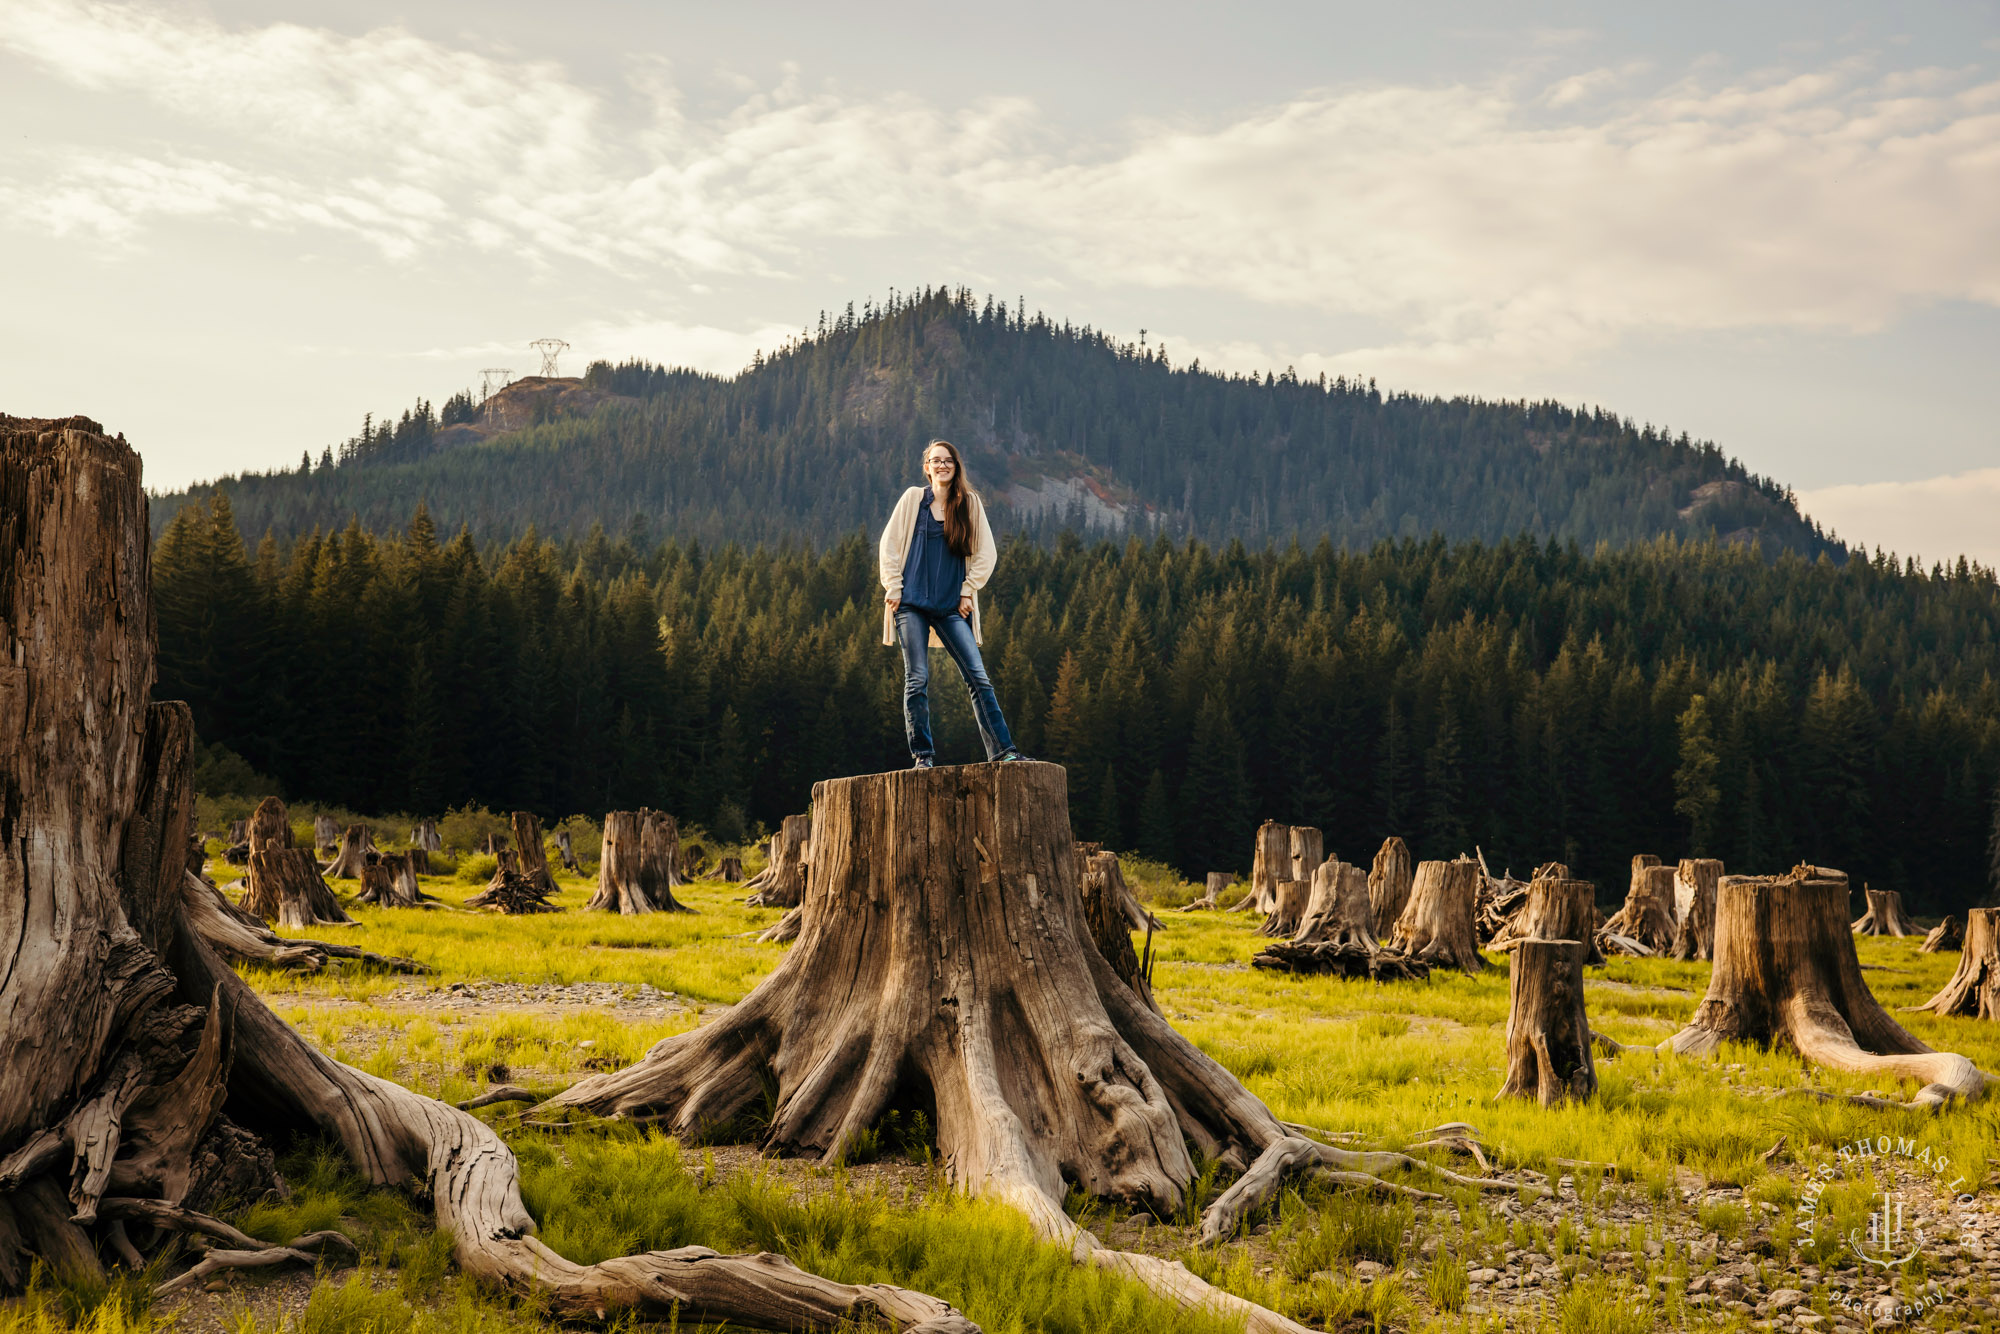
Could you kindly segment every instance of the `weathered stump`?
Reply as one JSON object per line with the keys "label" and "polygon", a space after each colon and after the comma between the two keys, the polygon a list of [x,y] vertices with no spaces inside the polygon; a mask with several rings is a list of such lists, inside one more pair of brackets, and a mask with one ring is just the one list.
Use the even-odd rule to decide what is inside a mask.
{"label": "weathered stump", "polygon": [[[202,1211],[221,1199],[253,1200],[272,1180],[268,1147],[230,1119],[331,1142],[371,1184],[420,1187],[467,1275],[517,1293],[561,1321],[631,1317],[827,1331],[882,1317],[898,1330],[969,1331],[947,1303],[903,1289],[820,1280],[774,1255],[721,1256],[698,1246],[577,1266],[542,1245],[518,1192],[518,1166],[505,1141],[473,1116],[327,1058],[276,1017],[207,937],[228,922],[257,933],[187,871],[182,843],[191,821],[191,718],[185,704],[145,704],[153,682],[148,523],[137,455],[82,418],[26,423],[0,418],[0,772],[10,834],[0,841],[0,907],[18,927],[11,965],[0,978],[0,1141],[12,1150],[0,1165],[0,1289],[19,1291],[37,1262],[86,1284],[104,1279],[100,1250],[137,1267],[177,1232],[204,1233],[243,1250],[212,1250],[198,1269],[289,1260],[346,1238],[321,1232],[269,1250]],[[287,840],[257,850],[307,858]]]}
{"label": "weathered stump", "polygon": [[433,902],[421,891],[413,858],[423,854],[418,850],[405,853],[370,853],[364,867],[363,890],[357,901],[371,903],[381,907],[418,907]]}
{"label": "weathered stump", "polygon": [[1673,940],[1667,952],[1674,959],[1687,961],[1712,959],[1716,894],[1723,866],[1718,859],[1682,859],[1677,869],[1675,880],[1675,894],[1678,919]]}
{"label": "weathered stump", "polygon": [[1277,881],[1272,910],[1258,929],[1260,935],[1290,938],[1297,929],[1304,916],[1312,890],[1311,881],[1286,878]]}
{"label": "weathered stump", "polygon": [[409,840],[414,847],[428,853],[441,852],[444,846],[435,819],[423,819],[412,831]]}
{"label": "weathered stump", "polygon": [[1475,862],[1462,856],[1453,862],[1427,861],[1418,865],[1409,898],[1395,925],[1390,948],[1432,965],[1456,967],[1470,974],[1484,969],[1474,930],[1474,914],[1479,872]]}
{"label": "weathered stump", "polygon": [[429,851],[421,847],[413,847],[406,852],[413,873],[417,875],[428,875],[433,873],[429,861]]}
{"label": "weathered stump", "polygon": [[1925,953],[1960,950],[1963,937],[1963,928],[1957,916],[1948,915],[1926,935],[1919,950]]}
{"label": "weathered stump", "polygon": [[1289,833],[1289,872],[1279,878],[1289,878],[1310,886],[1314,873],[1326,859],[1323,832],[1316,827],[1291,826]]}
{"label": "weathered stump", "polygon": [[662,813],[644,809],[607,813],[599,862],[599,885],[586,907],[632,915],[657,911],[694,911],[674,898],[672,890],[676,883],[670,844],[676,833]]}
{"label": "weathered stump", "polygon": [[365,865],[365,858],[371,849],[368,831],[364,825],[354,823],[341,834],[337,854],[330,864],[321,869],[328,878],[361,879]]}
{"label": "weathered stump", "polygon": [[573,874],[579,873],[579,864],[574,852],[572,837],[568,829],[558,829],[553,836],[560,860],[566,870]]}
{"label": "weathered stump", "polygon": [[242,841],[254,852],[268,848],[290,848],[295,845],[286,805],[276,796],[268,796],[261,800],[247,824]]}
{"label": "weathered stump", "polygon": [[1510,1008],[1505,1041],[1507,1072],[1498,1097],[1532,1097],[1545,1107],[1565,1101],[1587,1101],[1597,1088],[1592,1051],[1592,1039],[1585,1011],[1583,977],[1585,944],[1577,939],[1554,940],[1531,936],[1517,941],[1512,952],[1509,981]]}
{"label": "weathered stump", "polygon": [[1205,878],[1205,890],[1203,894],[1183,907],[1181,911],[1200,911],[1220,908],[1219,897],[1233,882],[1234,878],[1229,872],[1219,871],[1208,872]]}
{"label": "weathered stump", "polygon": [[1389,836],[1383,843],[1374,858],[1368,878],[1373,934],[1378,941],[1390,939],[1409,897],[1413,883],[1413,865],[1409,848],[1399,836]]}
{"label": "weathered stump", "polygon": [[309,851],[292,847],[292,832],[284,804],[273,796],[263,799],[250,821],[248,868],[241,906],[245,913],[295,929],[318,925],[346,925],[354,922],[321,874],[317,861]]}
{"label": "weathered stump", "polygon": [[1689,1025],[1668,1041],[1673,1052],[1706,1055],[1726,1041],[1756,1042],[1792,1048],[1808,1061],[1844,1071],[1876,1072],[1923,1083],[1910,1106],[1937,1106],[1955,1097],[1977,1097],[1989,1080],[1962,1055],[1935,1052],[1894,1021],[1870,993],[1863,978],[1846,918],[1847,880],[1818,877],[1816,868],[1803,866],[1781,879],[1726,876],[1718,886],[1714,961],[1708,988]]}
{"label": "weathered stump", "polygon": [[1358,867],[1329,857],[1314,873],[1308,904],[1291,939],[1298,944],[1325,942],[1338,945],[1358,945],[1371,951],[1381,949],[1372,929],[1372,905],[1367,875]]}
{"label": "weathered stump", "polygon": [[726,883],[741,883],[745,878],[741,856],[731,855],[721,858],[717,878]]}
{"label": "weathered stump", "polygon": [[684,1137],[760,1127],[766,1151],[835,1160],[894,1104],[934,1105],[939,1153],[961,1191],[998,1198],[1023,1210],[1039,1231],[1085,1259],[1124,1271],[1181,1301],[1249,1320],[1251,1331],[1299,1331],[1297,1324],[1217,1292],[1169,1261],[1107,1250],[1062,1211],[1065,1184],[1167,1217],[1196,1175],[1190,1144],[1207,1159],[1253,1170],[1203,1220],[1226,1235],[1245,1206],[1277,1188],[1283,1165],[1363,1159],[1292,1137],[1242,1085],[1152,1011],[1098,951],[1084,917],[1062,769],[1033,762],[915,770],[824,781],[814,787],[813,867],[799,940],[758,987],[710,1024],[656,1044],[636,1066],[586,1079],[539,1109],[640,1117]]}
{"label": "weathered stump", "polygon": [[545,897],[553,896],[558,890],[548,864],[539,818],[530,811],[514,811],[511,816],[513,839],[517,849],[519,873]]}
{"label": "weathered stump", "polygon": [[513,849],[503,848],[495,854],[496,867],[486,886],[477,894],[468,897],[463,903],[468,907],[483,907],[494,901],[492,897],[513,881],[521,880],[517,855]]}
{"label": "weathered stump", "polygon": [[1529,884],[1524,904],[1513,920],[1509,934],[1493,943],[1496,949],[1510,950],[1520,939],[1579,940],[1584,946],[1583,965],[1600,966],[1606,961],[1594,946],[1594,935],[1598,927],[1594,882],[1572,879],[1563,863],[1550,863],[1538,868],[1535,879]]}
{"label": "weathered stump", "polygon": [[771,839],[771,859],[766,868],[744,886],[752,892],[745,901],[754,906],[792,908],[801,905],[807,890],[807,865],[810,852],[812,821],[808,815],[785,816],[779,831]]}
{"label": "weathered stump", "polygon": [[1917,934],[1918,929],[1914,921],[1904,911],[1900,892],[1891,890],[1877,891],[1864,886],[1866,910],[1863,916],[1852,923],[1852,934],[1901,937]]}
{"label": "weathered stump", "polygon": [[491,831],[474,849],[487,855],[498,856],[509,847],[510,841],[508,833]]}
{"label": "weathered stump", "polygon": [[1290,878],[1291,854],[1291,827],[1274,821],[1266,821],[1258,830],[1255,841],[1249,893],[1235,906],[1234,911],[1245,911],[1268,915],[1277,908],[1277,886],[1280,879]]}
{"label": "weathered stump", "polygon": [[[1647,857],[1643,866],[1636,857],[1628,897],[1619,911],[1606,921],[1598,936],[1599,945],[1608,952],[1662,954],[1671,947],[1677,929],[1672,910],[1676,869],[1661,865],[1656,858]],[[1636,942],[1643,950],[1633,950],[1630,942]]]}
{"label": "weathered stump", "polygon": [[1083,923],[1094,945],[1113,971],[1151,1010],[1160,1011],[1150,988],[1151,938],[1148,934],[1143,955],[1134,949],[1131,938],[1132,925],[1126,902],[1132,898],[1115,853],[1098,852],[1084,859],[1078,881]]}
{"label": "weathered stump", "polygon": [[1963,1015],[1988,1020],[2000,1020],[2000,908],[1975,908],[1967,911],[1961,959],[1957,969],[1941,990],[1923,1005],[1912,1008],[1941,1015]]}
{"label": "weathered stump", "polygon": [[328,815],[322,814],[314,818],[314,849],[316,856],[330,857],[334,856],[341,838],[341,830],[338,822]]}
{"label": "weathered stump", "polygon": [[247,819],[238,819],[231,822],[225,844],[232,846],[247,843],[249,822]]}

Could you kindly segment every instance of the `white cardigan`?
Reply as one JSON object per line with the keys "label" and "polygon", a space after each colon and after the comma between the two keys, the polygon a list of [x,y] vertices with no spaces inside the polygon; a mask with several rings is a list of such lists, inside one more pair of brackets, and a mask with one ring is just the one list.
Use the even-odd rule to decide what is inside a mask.
{"label": "white cardigan", "polygon": [[[893,646],[897,643],[893,613],[887,599],[901,597],[903,567],[915,529],[925,487],[912,486],[900,497],[883,531],[878,550],[880,580],[885,593],[882,643]],[[966,560],[966,573],[960,596],[972,598],[971,625],[976,643],[982,643],[978,591],[987,581],[996,563],[996,545],[983,505],[977,493],[968,492],[968,508],[973,528],[972,548]],[[930,635],[930,647],[942,647],[934,628]]]}

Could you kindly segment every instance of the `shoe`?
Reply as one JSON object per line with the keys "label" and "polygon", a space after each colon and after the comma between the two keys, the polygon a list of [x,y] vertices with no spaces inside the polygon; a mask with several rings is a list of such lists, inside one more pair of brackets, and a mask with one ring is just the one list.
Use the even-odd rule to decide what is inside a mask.
{"label": "shoe", "polygon": [[930,757],[916,757],[913,762],[912,768],[918,770],[928,770],[934,768],[934,760]]}
{"label": "shoe", "polygon": [[1031,758],[1017,750],[1012,750],[998,757],[994,762],[1029,762]]}

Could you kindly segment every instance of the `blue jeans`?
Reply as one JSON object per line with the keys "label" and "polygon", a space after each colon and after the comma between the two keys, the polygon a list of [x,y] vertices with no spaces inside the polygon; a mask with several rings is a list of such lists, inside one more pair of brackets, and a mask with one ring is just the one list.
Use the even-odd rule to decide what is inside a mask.
{"label": "blue jeans", "polygon": [[895,611],[895,625],[904,663],[904,700],[906,736],[913,759],[932,759],[934,754],[928,697],[929,668],[928,637],[933,628],[965,680],[988,761],[1014,750],[1014,743],[985,669],[969,620],[955,612],[940,614],[904,606]]}

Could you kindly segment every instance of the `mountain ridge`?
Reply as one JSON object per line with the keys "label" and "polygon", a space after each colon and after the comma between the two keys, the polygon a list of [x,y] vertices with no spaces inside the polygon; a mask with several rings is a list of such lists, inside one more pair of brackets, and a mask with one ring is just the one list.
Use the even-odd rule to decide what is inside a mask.
{"label": "mountain ridge", "polygon": [[1045,536],[1066,529],[1265,542],[1326,537],[1350,549],[1395,536],[1498,540],[1523,534],[1618,546],[1671,534],[1844,559],[1846,550],[1799,512],[1790,490],[1751,473],[1713,444],[1674,437],[1597,409],[1380,392],[1373,382],[1223,374],[1171,364],[1164,351],[973,299],[968,290],[934,289],[834,318],[730,378],[638,362],[594,363],[583,378],[518,380],[479,404],[457,394],[436,417],[423,402],[395,423],[373,424],[316,467],[227,478],[154,497],[156,531],[183,502],[227,489],[244,532],[289,538],[359,520],[378,530],[401,520],[421,497],[441,524],[496,541],[526,530],[580,537],[592,524],[632,525],[704,541],[830,540],[876,525],[934,435],[958,443],[1001,528]]}

